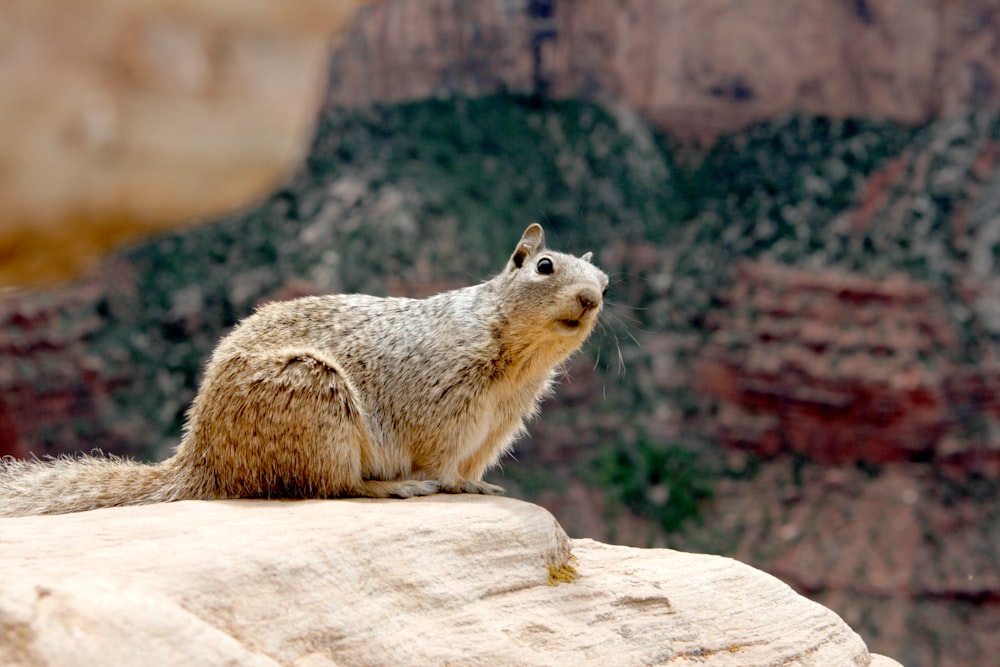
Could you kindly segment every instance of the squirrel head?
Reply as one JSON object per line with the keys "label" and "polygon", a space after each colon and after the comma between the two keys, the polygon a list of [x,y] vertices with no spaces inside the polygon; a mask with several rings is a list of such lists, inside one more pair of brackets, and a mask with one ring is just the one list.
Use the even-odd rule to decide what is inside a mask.
{"label": "squirrel head", "polygon": [[496,278],[502,289],[501,308],[505,316],[506,332],[512,340],[531,341],[554,351],[562,350],[563,357],[578,348],[592,331],[603,305],[604,296],[608,283],[607,275],[592,264],[590,251],[579,257],[546,249],[543,228],[536,223],[527,227],[510,258],[502,274]]}

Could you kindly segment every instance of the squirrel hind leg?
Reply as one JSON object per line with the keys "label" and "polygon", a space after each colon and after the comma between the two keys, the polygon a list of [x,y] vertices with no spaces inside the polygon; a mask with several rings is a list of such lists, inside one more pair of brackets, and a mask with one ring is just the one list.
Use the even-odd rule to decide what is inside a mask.
{"label": "squirrel hind leg", "polygon": [[211,378],[200,392],[190,430],[177,455],[182,464],[189,469],[205,468],[213,472],[203,497],[328,497],[381,494],[364,492],[362,470],[365,453],[373,448],[355,388],[337,363],[314,349],[291,349],[269,354],[236,356],[216,364]]}

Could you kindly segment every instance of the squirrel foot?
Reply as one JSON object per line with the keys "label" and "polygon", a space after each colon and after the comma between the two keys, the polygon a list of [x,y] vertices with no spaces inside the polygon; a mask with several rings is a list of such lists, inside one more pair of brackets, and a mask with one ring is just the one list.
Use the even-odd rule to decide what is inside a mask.
{"label": "squirrel foot", "polygon": [[432,480],[404,480],[394,481],[366,480],[358,491],[358,495],[379,498],[394,497],[405,498],[430,495],[439,491],[439,482]]}
{"label": "squirrel foot", "polygon": [[440,483],[439,491],[446,493],[469,493],[487,495],[502,495],[506,494],[505,488],[496,485],[481,481],[471,480],[462,480],[455,483]]}

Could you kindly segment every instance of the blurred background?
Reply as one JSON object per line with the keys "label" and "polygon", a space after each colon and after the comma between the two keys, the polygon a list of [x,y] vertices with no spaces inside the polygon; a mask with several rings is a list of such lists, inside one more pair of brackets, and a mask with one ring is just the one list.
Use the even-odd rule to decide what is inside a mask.
{"label": "blurred background", "polygon": [[842,615],[874,650],[912,666],[990,664],[1000,652],[1000,155],[1000,5],[990,0],[415,0],[218,3],[95,0],[84,12],[64,4],[15,0],[0,7],[0,285],[0,453],[21,457],[101,450],[153,461],[171,454],[206,360],[217,339],[262,301],[330,291],[423,296],[486,279],[499,270],[527,222],[542,222],[552,248],[593,252],[612,281],[602,326],[567,368],[558,391],[492,481],[552,511],[572,537],[730,555],[767,571]]}

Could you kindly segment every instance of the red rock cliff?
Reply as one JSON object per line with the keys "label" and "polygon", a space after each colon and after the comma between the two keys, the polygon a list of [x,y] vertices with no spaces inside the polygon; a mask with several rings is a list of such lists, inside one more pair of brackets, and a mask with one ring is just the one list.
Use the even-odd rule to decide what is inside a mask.
{"label": "red rock cliff", "polygon": [[850,2],[763,0],[738,4],[725,0],[623,0],[613,3],[602,0],[428,0],[419,3],[389,0],[365,7],[334,50],[330,101],[349,106],[459,93],[473,95],[505,90],[620,102],[643,113],[673,133],[705,139],[784,112],[799,111],[836,116],[878,116],[912,124],[973,107],[994,106],[1000,98],[1000,60],[992,56],[1000,46],[1000,7],[987,0],[854,0]]}

